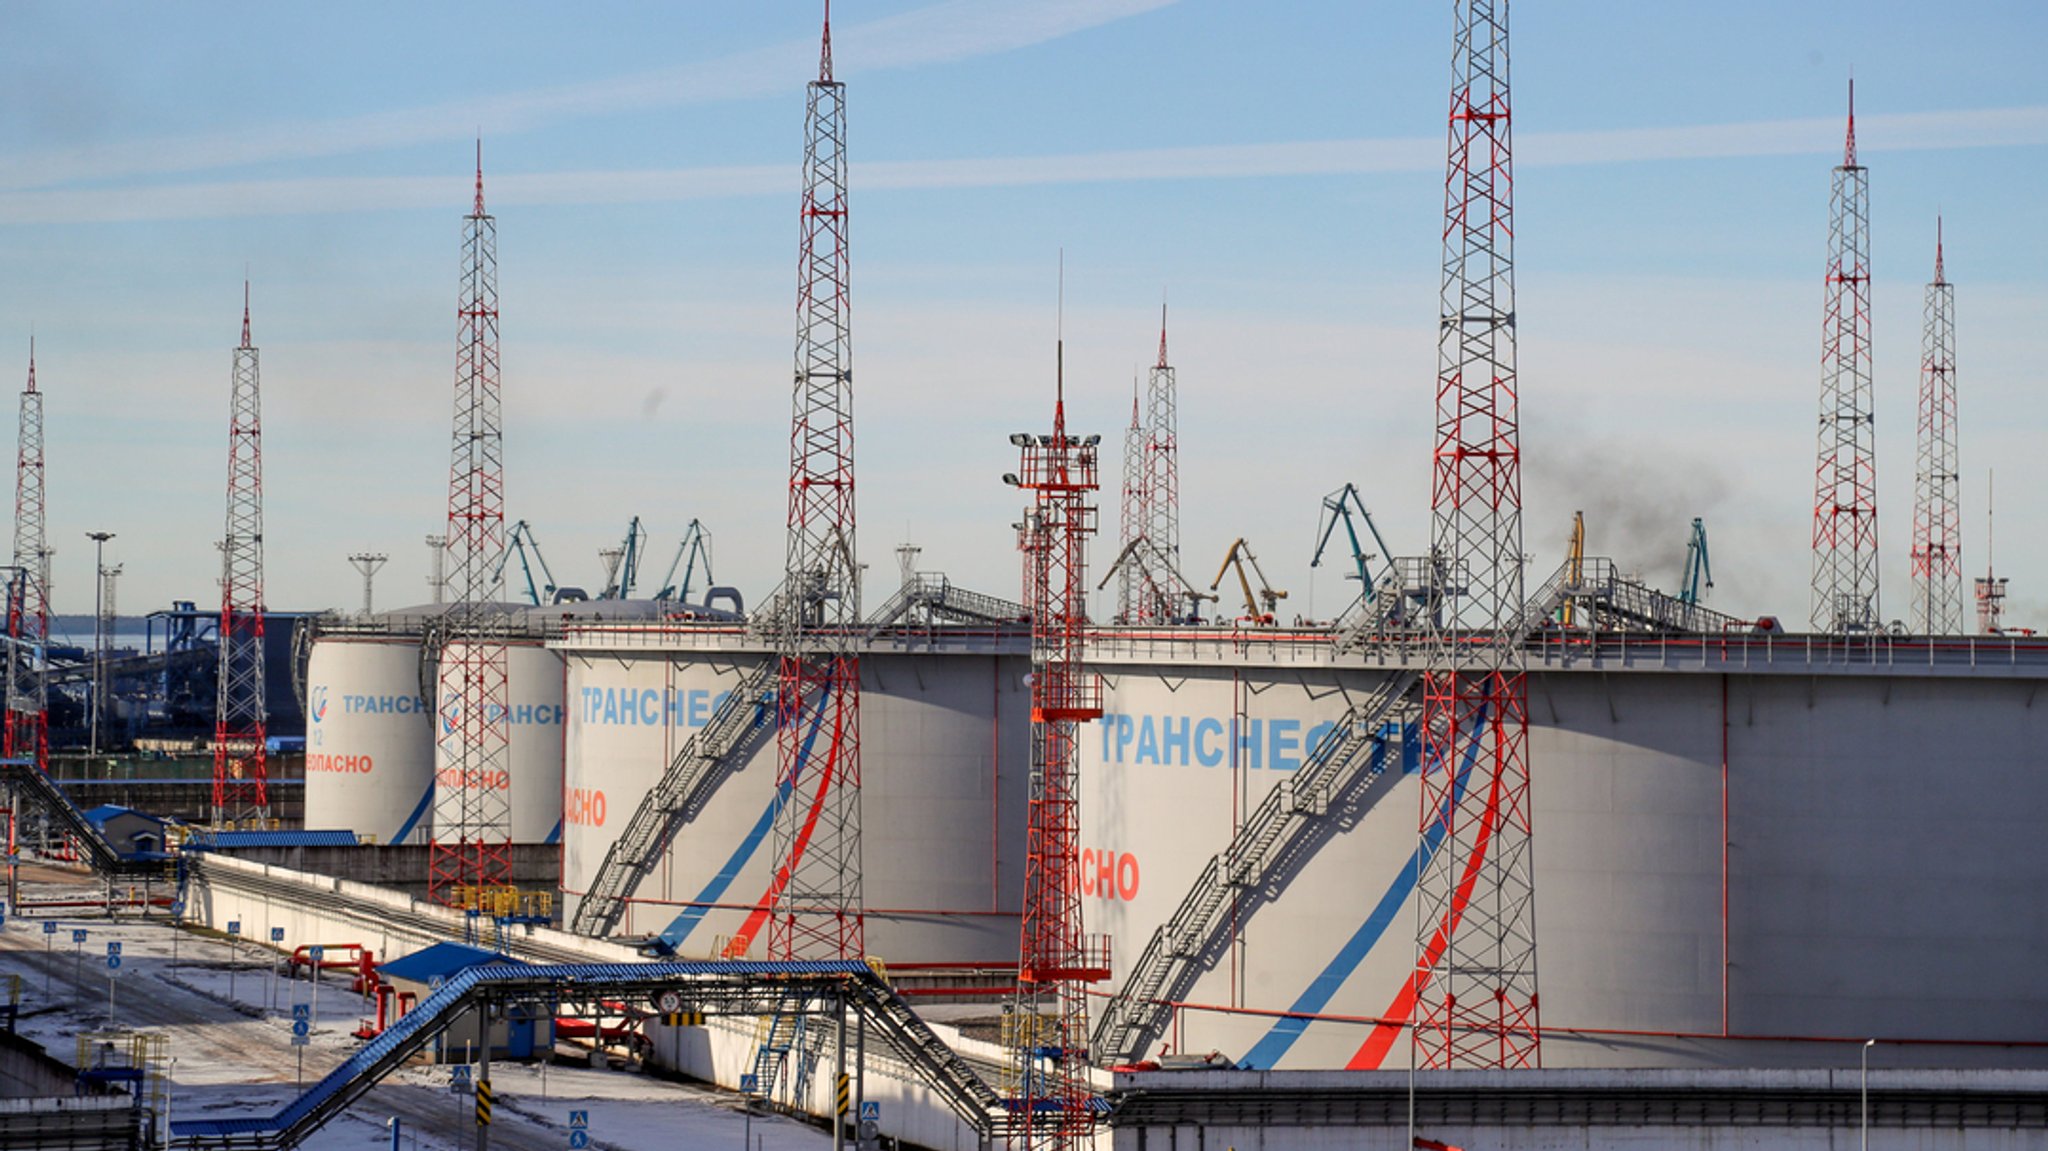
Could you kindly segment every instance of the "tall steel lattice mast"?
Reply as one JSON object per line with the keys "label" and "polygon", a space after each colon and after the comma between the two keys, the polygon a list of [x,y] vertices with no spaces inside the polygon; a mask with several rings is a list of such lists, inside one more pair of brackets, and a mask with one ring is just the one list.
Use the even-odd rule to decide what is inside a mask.
{"label": "tall steel lattice mast", "polygon": [[1420,828],[1425,850],[1417,887],[1418,959],[1411,989],[1416,999],[1415,1056],[1426,1068],[1540,1066],[1525,668],[1518,631],[1523,596],[1520,459],[1513,246],[1508,0],[1463,0],[1457,5],[1451,89],[1432,500],[1431,568],[1440,603],[1430,622],[1430,669],[1425,673]]}
{"label": "tall steel lattice mast", "polygon": [[212,814],[216,826],[268,819],[266,726],[265,607],[263,584],[262,449],[259,355],[251,340],[248,286],[245,281],[245,304],[240,343],[232,357],[225,534],[222,544],[222,603],[218,634],[218,666]]}
{"label": "tall steel lattice mast", "polygon": [[1827,270],[1813,540],[1811,627],[1817,631],[1838,632],[1874,628],[1880,619],[1871,338],[1868,181],[1867,170],[1857,163],[1852,80],[1844,161],[1832,171],[1829,260]]}
{"label": "tall steel lattice mast", "polygon": [[429,859],[429,899],[445,903],[455,901],[458,887],[493,886],[511,883],[507,619],[498,604],[500,561],[505,548],[503,442],[499,373],[499,321],[495,219],[485,209],[479,144],[473,210],[465,219],[446,552],[452,601],[447,608],[437,687],[438,736],[433,838]]}
{"label": "tall steel lattice mast", "polygon": [[51,555],[46,540],[43,432],[43,396],[37,389],[34,350],[31,340],[27,382],[20,396],[13,562],[16,572],[10,585],[8,633],[15,642],[9,646],[4,755],[32,759],[40,769],[48,770],[47,663],[42,648],[48,638]]}
{"label": "tall steel lattice mast", "polygon": [[1121,623],[1137,623],[1143,618],[1150,597],[1139,564],[1131,561],[1130,550],[1145,535],[1148,519],[1145,502],[1147,490],[1147,458],[1150,437],[1141,414],[1141,392],[1134,376],[1131,421],[1124,433],[1120,517],[1119,559],[1123,560],[1116,569],[1118,588],[1116,620]]}
{"label": "tall steel lattice mast", "polygon": [[1912,559],[1914,597],[1911,624],[1928,636],[1962,635],[1965,626],[1963,577],[1961,571],[1960,471],[1956,429],[1957,407],[1953,286],[1946,280],[1941,225],[1938,218],[1934,280],[1927,285],[1924,309],[1922,370],[1917,435],[1916,491]]}
{"label": "tall steel lattice mast", "polygon": [[1177,389],[1175,369],[1167,362],[1166,307],[1162,304],[1158,357],[1148,379],[1146,417],[1147,437],[1143,505],[1146,516],[1145,534],[1148,540],[1148,582],[1154,591],[1150,604],[1154,618],[1162,622],[1174,618],[1176,606],[1170,597],[1185,583],[1178,576],[1180,564],[1179,486],[1177,448]]}
{"label": "tall steel lattice mast", "polygon": [[860,958],[865,952],[861,841],[860,684],[859,641],[861,616],[855,532],[845,88],[833,78],[828,4],[823,29],[818,79],[808,84],[800,247],[785,579],[779,618],[778,783],[788,796],[773,822],[777,864],[768,951],[774,959]]}
{"label": "tall steel lattice mast", "polygon": [[1025,596],[1033,629],[1032,733],[1025,882],[1017,993],[1004,1029],[1013,1055],[1009,1105],[1013,1147],[1062,1149],[1084,1145],[1091,1131],[1086,984],[1108,978],[1108,941],[1084,935],[1079,880],[1079,727],[1101,715],[1100,682],[1082,664],[1086,610],[1086,541],[1096,531],[1097,436],[1074,437],[1066,429],[1061,378],[1050,435],[1015,434],[1010,438],[1021,450],[1021,475],[1004,477],[1035,496],[1019,535],[1025,562]]}

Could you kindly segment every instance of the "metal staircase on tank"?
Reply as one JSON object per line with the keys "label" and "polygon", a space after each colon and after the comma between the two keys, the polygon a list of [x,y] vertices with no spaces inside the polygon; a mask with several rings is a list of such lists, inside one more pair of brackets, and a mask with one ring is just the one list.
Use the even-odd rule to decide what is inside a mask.
{"label": "metal staircase on tank", "polygon": [[869,637],[906,621],[921,623],[947,622],[974,625],[998,625],[1018,623],[1026,617],[1026,611],[1022,604],[956,587],[943,573],[917,573],[870,617],[867,624]]}
{"label": "metal staircase on tank", "polygon": [[794,1065],[797,1073],[792,1078],[791,1090],[782,1101],[789,1105],[798,1105],[803,1098],[803,1088],[808,1085],[803,1058],[791,1059],[792,1052],[800,1052],[808,1029],[805,1005],[799,1000],[778,1005],[776,1014],[758,1017],[753,1072],[758,1093],[773,1102],[783,1070]]}
{"label": "metal staircase on tank", "polygon": [[629,898],[659,861],[674,833],[748,754],[771,719],[776,670],[772,660],[750,669],[717,707],[709,722],[681,747],[656,785],[650,789],[605,855],[590,888],[579,904],[570,929],[594,937],[612,933],[621,921]]}
{"label": "metal staircase on tank", "polygon": [[1413,706],[1411,697],[1419,676],[1411,670],[1392,673],[1367,697],[1352,706],[1333,729],[1320,740],[1297,772],[1277,782],[1246,820],[1223,853],[1213,856],[1167,922],[1156,929],[1106,1008],[1092,1040],[1097,1061],[1126,1062],[1136,1058],[1163,1029],[1169,1009],[1163,1001],[1178,983],[1193,976],[1225,930],[1228,918],[1223,913],[1233,891],[1259,887],[1311,827],[1328,816],[1338,797],[1363,794],[1398,756],[1397,737]]}

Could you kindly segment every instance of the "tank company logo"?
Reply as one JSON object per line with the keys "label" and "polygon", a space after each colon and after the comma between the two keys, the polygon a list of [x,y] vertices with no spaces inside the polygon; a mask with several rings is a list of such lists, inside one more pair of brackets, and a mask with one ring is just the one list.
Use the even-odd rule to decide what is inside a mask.
{"label": "tank company logo", "polygon": [[601,827],[606,822],[607,804],[605,793],[600,789],[570,788],[567,793],[564,808],[564,817],[567,823],[580,826]]}
{"label": "tank company logo", "polygon": [[1133,854],[1104,850],[1085,849],[1080,853],[1079,882],[1082,895],[1113,901],[1131,901],[1137,897],[1141,877],[1138,860]]}
{"label": "tank company logo", "polygon": [[1160,715],[1105,714],[1100,721],[1102,761],[1117,764],[1218,767],[1233,764],[1247,768],[1293,771],[1301,767],[1305,755],[1336,725],[1330,721],[1310,724],[1298,719],[1250,719]]}
{"label": "tank company logo", "polygon": [[[524,704],[507,707],[499,706],[493,710],[492,717],[494,721],[502,717],[504,721],[514,726],[529,725],[560,725],[564,719],[566,708],[560,705],[532,704]],[[461,705],[457,701],[440,712],[440,724],[443,734],[453,734],[461,715]]]}
{"label": "tank company logo", "polygon": [[624,726],[667,726],[673,728],[700,728],[707,725],[730,692],[705,689],[680,690],[673,688],[618,688],[586,686],[581,689],[579,719],[583,725]]}
{"label": "tank company logo", "polygon": [[309,709],[312,722],[319,723],[325,718],[328,708],[328,689],[326,685],[322,684],[313,686],[309,695]]}

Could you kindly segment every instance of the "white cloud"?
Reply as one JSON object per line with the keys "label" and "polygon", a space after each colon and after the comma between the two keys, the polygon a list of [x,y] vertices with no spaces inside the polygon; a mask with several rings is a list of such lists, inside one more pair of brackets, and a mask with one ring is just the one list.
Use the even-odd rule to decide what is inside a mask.
{"label": "white cloud", "polygon": [[[1032,156],[855,163],[853,183],[862,192],[1391,173],[1438,173],[1443,166],[1444,142],[1435,138],[1383,138],[1205,146]],[[21,224],[224,218],[443,208],[459,197],[465,177],[345,177],[186,183],[86,189],[30,189],[0,192],[0,223]],[[1841,148],[1840,120],[1801,119],[1689,127],[1525,133],[1515,141],[1520,166],[1578,166],[1737,157],[1828,154]],[[649,203],[790,194],[798,176],[794,163],[633,171],[577,171],[495,177],[486,186],[493,206]],[[1867,116],[1858,124],[1861,153],[2048,145],[2048,106]]]}
{"label": "white cloud", "polygon": [[[231,131],[123,141],[15,155],[0,164],[0,188],[47,188],[91,180],[207,171],[271,161],[330,156],[528,130],[544,125],[622,112],[756,98],[800,87],[816,65],[818,41],[805,38],[675,68],[591,82],[330,120],[275,123]],[[950,0],[889,18],[834,28],[835,62],[839,77],[951,62],[1025,48],[1167,6],[1176,0],[1041,0],[994,10],[974,0]],[[129,219],[141,217],[113,215],[86,218]],[[404,206],[379,200],[378,207]]]}

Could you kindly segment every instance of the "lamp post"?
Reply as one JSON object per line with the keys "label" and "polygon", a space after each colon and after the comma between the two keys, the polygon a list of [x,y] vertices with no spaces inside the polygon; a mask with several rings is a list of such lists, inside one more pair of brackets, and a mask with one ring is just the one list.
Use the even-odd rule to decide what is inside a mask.
{"label": "lamp post", "polygon": [[1868,1054],[1877,1041],[1869,1038],[1861,1047],[1861,1130],[1860,1145],[1861,1151],[1868,1151],[1869,1110],[1868,1097]]}
{"label": "lamp post", "polygon": [[102,604],[105,570],[103,557],[105,543],[115,537],[115,533],[101,531],[85,533],[96,545],[95,613],[92,704],[90,712],[89,755],[96,758],[100,728],[102,700],[104,689],[104,646]]}

